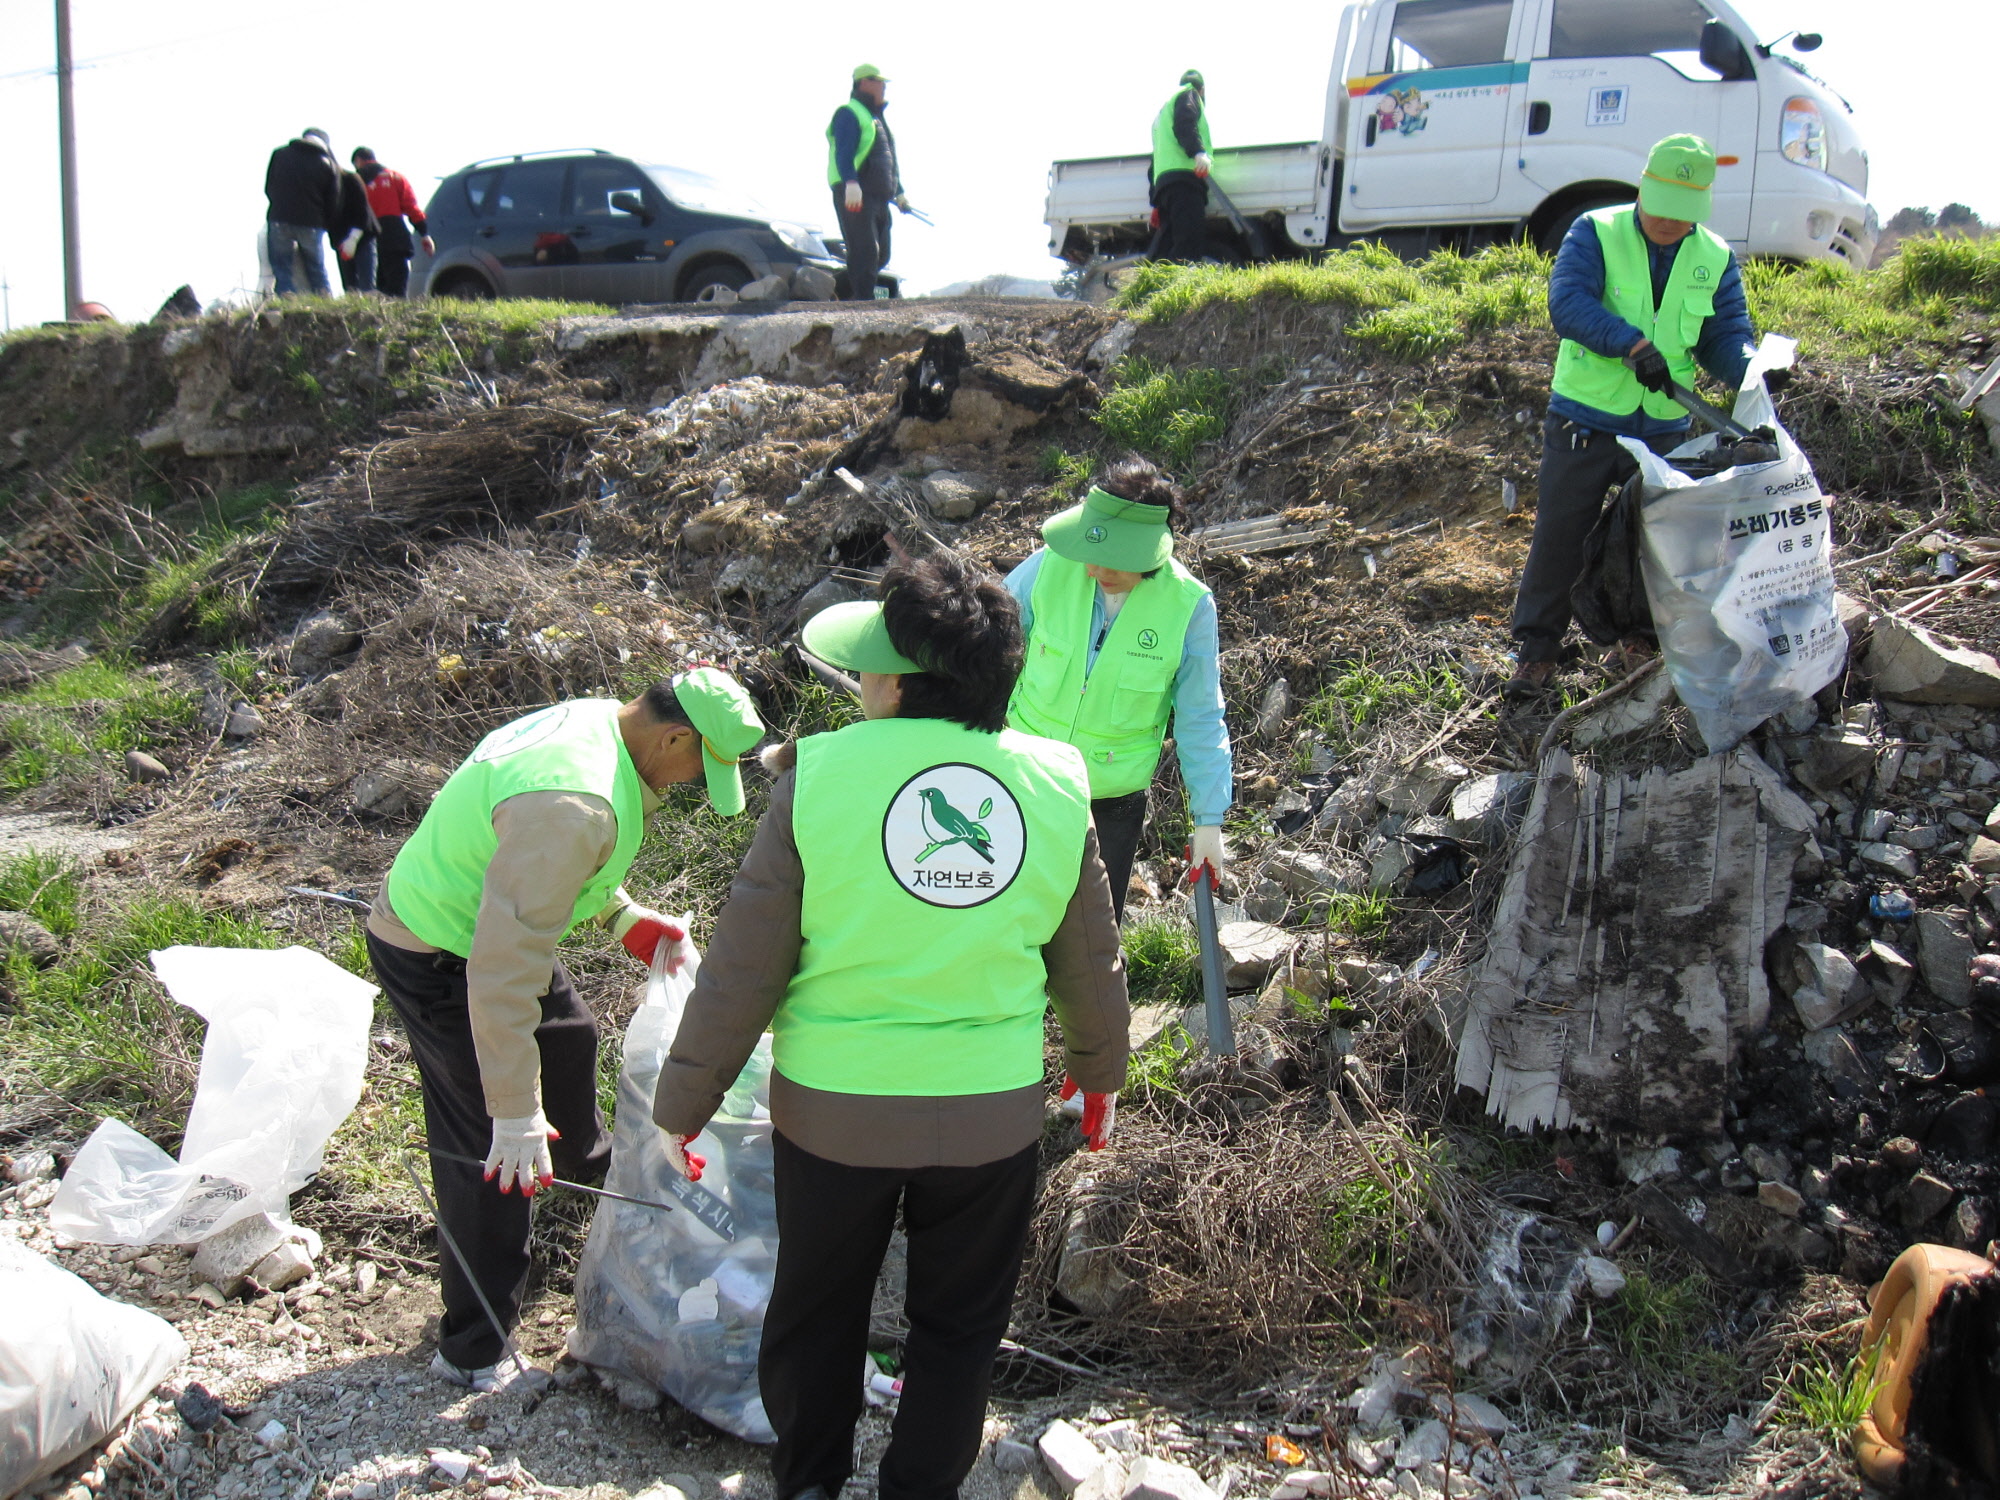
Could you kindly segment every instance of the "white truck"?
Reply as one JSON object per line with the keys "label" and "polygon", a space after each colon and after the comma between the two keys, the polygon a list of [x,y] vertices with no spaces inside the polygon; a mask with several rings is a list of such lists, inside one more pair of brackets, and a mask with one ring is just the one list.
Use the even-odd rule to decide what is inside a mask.
{"label": "white truck", "polygon": [[[1868,160],[1845,101],[1793,60],[1762,44],[1723,0],[1365,0],[1342,11],[1319,141],[1214,150],[1209,235],[1214,258],[1231,261],[1307,256],[1366,238],[1413,256],[1447,244],[1463,249],[1523,237],[1551,252],[1581,213],[1634,198],[1650,145],[1670,133],[1693,132],[1713,142],[1719,156],[1710,226],[1740,253],[1868,266],[1880,228],[1867,198]],[[1151,241],[1147,155],[1054,162],[1046,201],[1052,253],[1076,266],[1099,269],[1145,253]],[[1792,45],[1809,52],[1819,37],[1800,34]]]}

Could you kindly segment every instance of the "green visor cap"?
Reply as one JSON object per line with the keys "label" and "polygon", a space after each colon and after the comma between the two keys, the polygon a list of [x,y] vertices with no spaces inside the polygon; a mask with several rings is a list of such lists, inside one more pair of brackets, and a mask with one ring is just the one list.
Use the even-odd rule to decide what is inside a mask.
{"label": "green visor cap", "polygon": [[864,63],[854,68],[852,75],[852,81],[857,82],[873,79],[885,82],[891,81],[875,65]]}
{"label": "green visor cap", "polygon": [[765,727],[747,690],[736,679],[718,668],[700,667],[672,680],[675,695],[702,739],[704,775],[711,802],[718,814],[736,815],[744,811],[745,799],[738,763],[765,735]]}
{"label": "green visor cap", "polygon": [[1706,141],[1692,134],[1677,134],[1664,138],[1652,147],[1639,187],[1639,207],[1655,217],[1697,223],[1706,222],[1712,211],[1712,186],[1717,166],[1714,150]]}
{"label": "green visor cap", "polygon": [[880,602],[858,601],[833,605],[811,618],[801,634],[806,649],[826,662],[851,671],[890,675],[924,671],[919,664],[900,653],[890,641]]}
{"label": "green visor cap", "polygon": [[1173,553],[1173,540],[1168,528],[1169,508],[1126,500],[1093,486],[1081,504],[1049,518],[1041,532],[1050,549],[1070,561],[1143,574],[1165,565]]}

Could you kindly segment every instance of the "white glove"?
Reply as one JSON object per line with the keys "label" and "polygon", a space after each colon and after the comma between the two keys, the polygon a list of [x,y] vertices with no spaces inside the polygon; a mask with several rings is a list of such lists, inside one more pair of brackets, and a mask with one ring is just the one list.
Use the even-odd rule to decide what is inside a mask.
{"label": "white glove", "polygon": [[1193,159],[1195,176],[1206,179],[1210,174],[1212,165],[1210,155],[1205,151],[1196,154]]}
{"label": "white glove", "polygon": [[689,1153],[686,1148],[696,1137],[689,1135],[682,1135],[662,1128],[660,1132],[661,1142],[671,1169],[690,1182],[700,1182],[707,1163],[705,1157]]}
{"label": "white glove", "polygon": [[430,235],[426,234],[419,239],[425,255],[435,256],[435,245],[434,240]]}
{"label": "white glove", "polygon": [[497,1182],[504,1194],[517,1185],[524,1196],[530,1196],[553,1182],[553,1168],[547,1141],[559,1137],[540,1109],[528,1117],[494,1118],[492,1144],[484,1165],[485,1179]]}
{"label": "white glove", "polygon": [[911,206],[907,194],[899,192],[894,200],[895,205],[899,211],[907,215],[911,212]]}
{"label": "white glove", "polygon": [[339,252],[343,259],[352,259],[363,236],[362,231],[358,228],[350,231],[347,237],[342,241]]}
{"label": "white glove", "polygon": [[862,211],[864,204],[863,191],[858,181],[850,181],[845,184],[844,193],[844,203],[846,211],[850,213],[858,213]]}
{"label": "white glove", "polygon": [[1193,828],[1190,841],[1190,882],[1203,865],[1209,866],[1213,883],[1218,886],[1226,863],[1226,853],[1221,827],[1212,825],[1200,825]]}

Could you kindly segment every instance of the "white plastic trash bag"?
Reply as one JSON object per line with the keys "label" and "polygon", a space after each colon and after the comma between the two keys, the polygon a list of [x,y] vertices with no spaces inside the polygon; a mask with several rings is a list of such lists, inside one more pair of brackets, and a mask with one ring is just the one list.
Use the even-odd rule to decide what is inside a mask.
{"label": "white plastic trash bag", "polygon": [[319,1170],[326,1141],[359,1100],[376,987],[308,948],[265,950],[178,946],[153,953],[154,970],[176,1000],[208,1021],[197,1087],[178,1163],[130,1127],[107,1118],[79,1151],[50,1207],[52,1228],[77,1240],[116,1244],[195,1243],[242,1218],[265,1212],[286,1223],[289,1197]]}
{"label": "white plastic trash bag", "polygon": [[763,1320],[771,1292],[777,1242],[769,1097],[771,1038],[765,1035],[713,1121],[688,1149],[708,1159],[701,1183],[689,1183],[670,1167],[651,1113],[656,1082],[692,986],[700,957],[689,942],[683,971],[669,979],[657,965],[626,1033],[607,1187],[623,1194],[677,1205],[672,1214],[610,1200],[600,1200],[575,1280],[576,1325],[568,1337],[569,1353],[582,1362],[652,1384],[702,1419],[759,1444],[776,1441],[759,1394],[756,1365]]}
{"label": "white plastic trash bag", "polygon": [[1745,428],[1771,427],[1780,453],[1776,461],[1730,468],[1703,479],[1684,474],[1669,461],[1707,454],[1720,440],[1711,432],[1684,444],[1663,459],[1634,439],[1619,439],[1638,461],[1642,477],[1643,574],[1666,669],[1711,753],[1725,752],[1766,719],[1799,708],[1839,673],[1848,643],[1835,601],[1829,499],[1822,494],[1808,459],[1779,424],[1762,378],[1767,370],[1791,365],[1795,341],[1767,334],[1736,399],[1733,416]]}
{"label": "white plastic trash bag", "polygon": [[82,1280],[11,1239],[0,1239],[0,1434],[0,1495],[11,1495],[97,1445],[188,1356],[188,1346],[173,1326],[151,1312],[107,1299]]}

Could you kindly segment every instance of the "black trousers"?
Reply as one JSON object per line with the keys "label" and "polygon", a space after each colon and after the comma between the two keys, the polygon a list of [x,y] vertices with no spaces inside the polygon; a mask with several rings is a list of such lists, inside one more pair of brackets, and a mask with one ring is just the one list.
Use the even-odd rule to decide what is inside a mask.
{"label": "black trousers", "polygon": [[1161,216],[1161,236],[1156,258],[1189,263],[1200,260],[1206,255],[1207,182],[1191,173],[1175,173],[1162,180],[1155,189],[1155,201]]}
{"label": "black trousers", "polygon": [[[1637,472],[1637,463],[1612,434],[1589,429],[1551,413],[1545,419],[1535,526],[1513,613],[1511,629],[1520,662],[1556,661],[1571,618],[1570,594],[1582,568],[1584,541],[1602,513],[1608,494]],[[1662,454],[1686,439],[1682,431],[1645,439],[1648,448]]]}
{"label": "black trousers", "polygon": [[862,1382],[874,1288],[900,1206],[908,1241],[907,1340],[904,1347],[903,1392],[879,1475],[879,1500],[953,1500],[980,1452],[993,1360],[1007,1328],[1035,1201],[1037,1148],[977,1167],[854,1168],[813,1155],[774,1133],[779,1249],[772,1296],[764,1323],[759,1364],[760,1392],[777,1437],[772,1463],[776,1495],[785,1500],[816,1484],[835,1496],[854,1470],[853,1432],[864,1403]]}
{"label": "black trousers", "polygon": [[1122,920],[1137,847],[1142,833],[1148,794],[1143,790],[1118,797],[1095,799],[1090,803],[1091,816],[1097,835],[1100,853],[1110,882],[1115,919]]}
{"label": "black trousers", "polygon": [[[381,942],[370,933],[366,943],[377,976],[403,1026],[421,1081],[428,1146],[484,1161],[493,1137],[470,1026],[464,961],[451,954],[419,954]],[[609,1163],[611,1140],[596,1100],[597,1023],[559,961],[554,968],[536,1035],[541,1057],[543,1112],[562,1138],[550,1144],[557,1175],[587,1183],[601,1180]],[[517,1320],[528,1280],[531,1215],[530,1200],[485,1181],[481,1168],[432,1158],[431,1174],[440,1220],[466,1256],[479,1285],[510,1332]],[[495,1365],[503,1349],[462,1269],[440,1234],[438,1246],[443,1314],[437,1347],[447,1360],[465,1369]]]}
{"label": "black trousers", "polygon": [[378,246],[378,259],[376,275],[376,289],[384,295],[401,298],[407,294],[411,256],[407,251],[399,254]]}
{"label": "black trousers", "polygon": [[865,197],[863,207],[858,213],[850,213],[845,206],[844,184],[832,185],[832,197],[841,235],[844,240],[850,300],[872,301],[879,273],[889,262],[891,251],[891,204]]}

